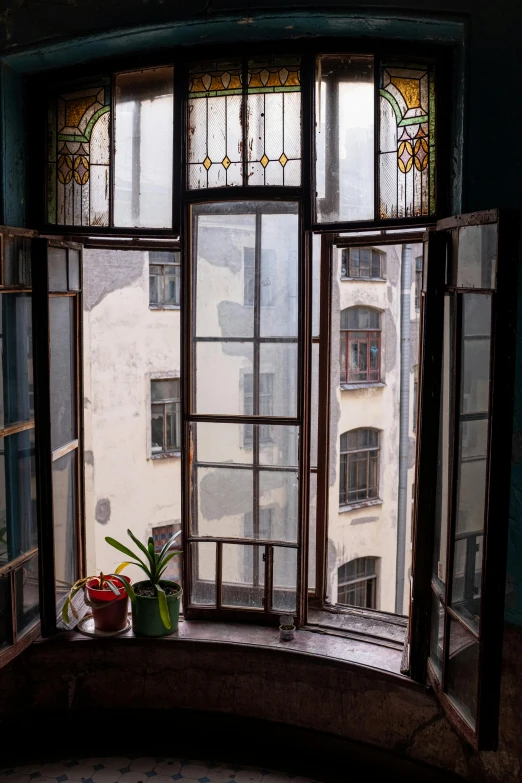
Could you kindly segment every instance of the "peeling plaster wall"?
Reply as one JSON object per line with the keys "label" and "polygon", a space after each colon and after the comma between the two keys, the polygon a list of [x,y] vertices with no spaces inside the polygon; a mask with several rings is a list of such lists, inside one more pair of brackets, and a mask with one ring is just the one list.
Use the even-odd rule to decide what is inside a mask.
{"label": "peeling plaster wall", "polygon": [[[122,559],[104,540],[107,534],[124,541],[128,527],[144,542],[150,534],[153,526],[180,521],[180,457],[156,460],[150,459],[150,378],[166,372],[179,377],[180,358],[179,331],[179,310],[149,310],[148,291],[148,252],[85,250],[84,255],[84,387],[86,522],[88,574],[95,568],[111,572]],[[126,571],[133,580],[141,578],[139,570],[129,567]]]}

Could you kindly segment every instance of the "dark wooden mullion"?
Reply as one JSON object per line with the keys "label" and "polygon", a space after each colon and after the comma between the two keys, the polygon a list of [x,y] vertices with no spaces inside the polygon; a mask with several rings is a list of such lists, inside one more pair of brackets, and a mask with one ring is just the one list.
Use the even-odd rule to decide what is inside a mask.
{"label": "dark wooden mullion", "polygon": [[451,315],[452,331],[452,339],[451,354],[453,358],[451,373],[449,442],[449,450],[448,515],[446,561],[444,634],[441,685],[445,693],[447,689],[447,680],[446,676],[449,658],[449,645],[451,620],[448,610],[452,603],[455,538],[456,522],[460,481],[458,474],[458,468],[460,444],[459,420],[462,360],[462,298],[454,292],[451,297],[453,306]]}
{"label": "dark wooden mullion", "polygon": [[374,157],[374,219],[380,218],[380,80],[381,62],[380,53],[375,52],[374,59]]}
{"label": "dark wooden mullion", "polygon": [[38,526],[39,566],[39,590],[42,636],[48,636],[56,632],[55,558],[54,560],[53,499],[51,431],[50,408],[50,344],[49,321],[48,272],[48,252],[47,240],[35,238],[32,242],[31,265],[33,289],[32,304],[33,324],[39,324],[33,335],[33,345],[35,412],[36,427],[35,432],[36,471],[37,496],[36,501]]}
{"label": "dark wooden mullion", "polygon": [[[260,347],[259,343],[261,314],[261,258],[262,216],[258,213],[255,217],[254,280],[254,330],[253,353],[253,415],[259,415],[260,371]],[[260,529],[259,514],[260,491],[259,456],[259,425],[255,424],[252,426],[253,436],[253,467],[252,471],[253,491],[253,537],[258,538]],[[257,573],[257,582],[259,579],[259,565],[257,561],[257,552],[253,552],[253,576]],[[265,599],[264,604],[264,612],[268,611],[269,604]],[[244,153],[247,158],[247,150],[245,145]],[[242,123],[246,126],[246,120]]]}
{"label": "dark wooden mullion", "polygon": [[299,295],[298,368],[298,410],[301,420],[298,453],[298,528],[297,533],[298,545],[296,583],[296,611],[298,627],[306,623],[308,606],[308,583],[310,479],[311,413],[312,321],[313,294],[312,287],[313,278],[312,257],[312,235],[303,231],[304,216],[301,208],[299,219],[301,229],[299,233]]}

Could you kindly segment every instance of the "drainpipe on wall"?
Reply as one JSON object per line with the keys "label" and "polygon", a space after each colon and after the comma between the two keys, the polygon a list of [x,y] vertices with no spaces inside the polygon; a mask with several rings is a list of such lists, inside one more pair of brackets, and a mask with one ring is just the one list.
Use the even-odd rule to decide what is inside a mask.
{"label": "drainpipe on wall", "polygon": [[406,244],[402,246],[401,271],[401,318],[400,341],[400,409],[399,432],[399,475],[398,498],[397,535],[396,579],[395,613],[403,614],[405,570],[407,493],[409,446],[409,417],[410,371],[411,291],[412,259],[412,250],[411,245]]}

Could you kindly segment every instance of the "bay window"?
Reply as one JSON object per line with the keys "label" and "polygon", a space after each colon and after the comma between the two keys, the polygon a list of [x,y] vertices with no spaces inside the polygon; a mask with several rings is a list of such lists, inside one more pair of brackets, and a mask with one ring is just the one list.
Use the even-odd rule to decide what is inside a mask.
{"label": "bay window", "polygon": [[[151,456],[182,451],[180,508],[169,520],[182,518],[184,618],[238,620],[275,626],[282,611],[296,616],[297,625],[327,632],[333,613],[351,621],[350,607],[410,616],[407,671],[418,682],[430,681],[455,725],[477,746],[494,747],[498,676],[483,688],[488,667],[499,668],[499,587],[504,577],[508,449],[499,425],[509,417],[512,317],[508,272],[513,230],[497,212],[447,222],[447,143],[450,131],[443,79],[445,53],[434,48],[399,56],[395,47],[332,52],[318,42],[264,56],[232,51],[226,62],[177,51],[162,64],[74,81],[75,73],[49,83],[47,191],[39,222],[13,273],[12,252],[3,250],[1,297],[20,297],[16,335],[29,331],[22,314],[29,257],[33,273],[33,312],[40,326],[35,341],[35,415],[20,409],[2,432],[5,465],[19,462],[18,485],[9,483],[10,497],[22,497],[17,519],[10,510],[0,528],[0,603],[29,608],[11,611],[0,641],[12,650],[35,617],[30,606],[38,584],[43,633],[54,633],[64,584],[85,571],[85,537],[82,405],[82,298],[81,247],[128,247],[148,253],[138,272],[129,271],[125,291],[109,290],[102,279],[87,305],[94,309],[105,299],[131,301],[142,278],[151,308],[181,308],[181,357],[173,327],[172,356],[181,363],[179,379],[156,377],[149,368]],[[154,328],[171,313],[153,313],[154,323],[127,362],[154,345]],[[497,381],[504,355],[505,402],[499,417]],[[168,523],[150,519],[139,535],[162,534]],[[409,312],[420,308],[419,360]],[[30,371],[13,386],[30,400]],[[173,463],[155,463],[155,481]],[[135,390],[129,387],[125,402],[131,413]],[[17,294],[6,293],[7,280],[16,280]],[[11,380],[3,373],[4,407]],[[406,551],[408,533],[413,541],[412,561]],[[418,410],[409,389],[418,384]],[[37,507],[38,550],[32,508]],[[410,568],[413,575],[411,608],[408,591]]]}

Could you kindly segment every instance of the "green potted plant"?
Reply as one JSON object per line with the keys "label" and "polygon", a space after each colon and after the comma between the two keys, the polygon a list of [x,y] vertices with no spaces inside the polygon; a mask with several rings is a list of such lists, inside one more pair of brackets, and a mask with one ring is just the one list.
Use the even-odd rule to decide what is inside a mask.
{"label": "green potted plant", "polygon": [[74,596],[83,588],[85,595],[85,602],[91,609],[96,630],[105,633],[113,633],[123,630],[127,622],[128,610],[128,593],[127,588],[130,584],[130,579],[120,573],[126,565],[122,564],[114,574],[105,575],[101,571],[99,576],[88,576],[80,579],[72,585],[62,608],[62,619],[67,626],[70,622],[69,611],[77,621],[79,617],[73,602]]}
{"label": "green potted plant", "polygon": [[169,561],[180,553],[179,549],[173,552],[169,551],[180,532],[180,530],[170,538],[158,553],[155,550],[153,538],[149,537],[147,546],[143,545],[128,529],[128,535],[141,552],[138,554],[110,536],[104,540],[132,560],[120,564],[119,569],[131,564],[138,566],[146,575],[148,579],[135,583],[132,587],[126,583],[125,588],[131,600],[132,608],[132,625],[134,633],[138,635],[158,637],[174,633],[178,628],[180,601],[182,594],[182,588],[177,582],[161,579]]}

